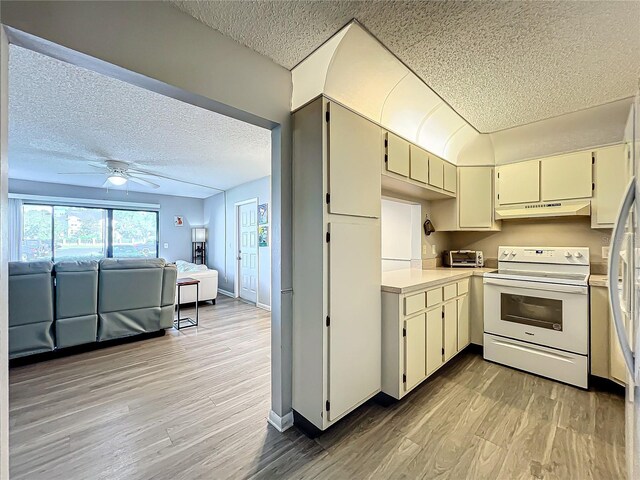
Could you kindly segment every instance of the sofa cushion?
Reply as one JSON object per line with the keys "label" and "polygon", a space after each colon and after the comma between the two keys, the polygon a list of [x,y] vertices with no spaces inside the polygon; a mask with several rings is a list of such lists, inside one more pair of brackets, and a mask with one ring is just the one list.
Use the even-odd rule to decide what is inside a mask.
{"label": "sofa cushion", "polygon": [[73,272],[98,271],[98,265],[99,265],[97,261],[62,261],[55,264],[54,269],[55,273],[62,272]]}
{"label": "sofa cushion", "polygon": [[47,273],[51,274],[53,267],[53,263],[50,261],[36,261],[32,262],[9,262],[9,275],[12,276],[25,275],[29,275],[41,273]]}
{"label": "sofa cushion", "polygon": [[94,261],[87,261],[85,262],[61,262],[56,264],[54,270],[56,274],[56,319],[93,315],[97,313],[98,282],[98,263]]}
{"label": "sofa cushion", "polygon": [[52,262],[9,262],[9,269],[9,326],[23,325],[44,322],[53,322],[53,282],[51,272]]}
{"label": "sofa cushion", "polygon": [[101,259],[99,266],[99,270],[112,270],[135,269],[145,269],[160,268],[165,266],[166,262],[163,258],[143,259],[116,259],[110,258],[108,259]]}

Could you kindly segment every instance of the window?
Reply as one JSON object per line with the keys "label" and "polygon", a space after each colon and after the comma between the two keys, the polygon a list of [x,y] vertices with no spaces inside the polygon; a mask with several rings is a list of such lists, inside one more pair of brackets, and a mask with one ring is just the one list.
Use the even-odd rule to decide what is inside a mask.
{"label": "window", "polygon": [[112,215],[112,256],[115,258],[132,257],[136,258],[157,257],[157,212],[122,210],[113,210]]}
{"label": "window", "polygon": [[104,258],[106,254],[106,237],[107,211],[102,209],[59,206],[54,206],[54,223],[54,253],[53,257],[54,261],[69,260],[88,260]]}
{"label": "window", "polygon": [[49,206],[33,205],[23,205],[23,220],[22,243],[21,249],[22,253],[22,260],[26,261],[45,260],[52,260],[52,239],[53,232],[52,225],[53,207]]}
{"label": "window", "polygon": [[26,204],[23,208],[22,261],[43,260],[88,260],[108,257],[127,258],[154,258],[158,256],[158,213],[149,211],[103,209],[86,207],[38,205]]}

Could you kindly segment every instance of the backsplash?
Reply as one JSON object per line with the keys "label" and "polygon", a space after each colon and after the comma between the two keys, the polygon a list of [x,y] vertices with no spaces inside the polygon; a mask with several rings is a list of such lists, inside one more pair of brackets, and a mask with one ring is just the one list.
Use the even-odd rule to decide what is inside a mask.
{"label": "backsplash", "polygon": [[563,218],[545,218],[502,221],[502,231],[492,232],[453,232],[449,234],[449,248],[454,249],[460,249],[483,250],[486,266],[491,267],[497,265],[498,246],[503,245],[525,246],[588,247],[590,252],[592,269],[592,273],[601,273],[606,272],[607,259],[602,258],[602,247],[609,246],[612,230],[591,230],[590,217],[565,217]]}

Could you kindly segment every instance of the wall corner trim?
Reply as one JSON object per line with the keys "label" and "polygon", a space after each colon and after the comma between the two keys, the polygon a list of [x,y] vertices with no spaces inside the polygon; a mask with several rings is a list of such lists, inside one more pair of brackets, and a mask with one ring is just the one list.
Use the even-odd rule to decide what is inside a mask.
{"label": "wall corner trim", "polygon": [[267,420],[269,424],[270,424],[280,432],[284,432],[293,426],[293,422],[294,418],[293,415],[293,411],[288,412],[288,413],[281,417],[272,410],[270,410]]}

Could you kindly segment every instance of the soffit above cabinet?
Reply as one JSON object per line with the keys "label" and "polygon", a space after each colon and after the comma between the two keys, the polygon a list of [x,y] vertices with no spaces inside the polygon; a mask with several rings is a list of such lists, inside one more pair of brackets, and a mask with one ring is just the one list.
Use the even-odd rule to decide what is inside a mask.
{"label": "soffit above cabinet", "polygon": [[[457,164],[458,155],[465,146],[481,135],[376,39],[355,22],[348,25],[293,70],[293,88],[292,111],[298,108],[317,96],[323,94],[339,102],[397,134],[435,154]],[[484,151],[486,158],[480,159],[481,163],[494,164],[492,151]]]}

